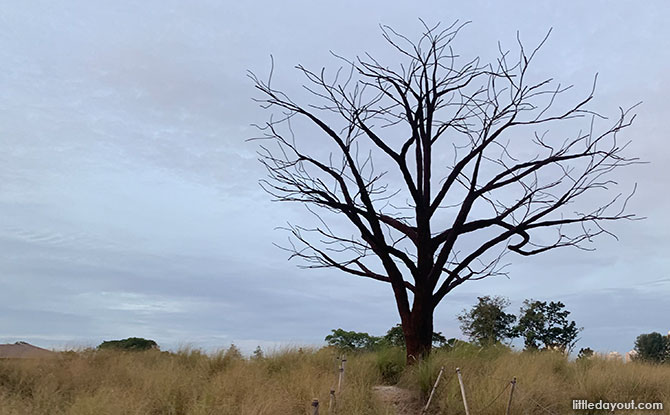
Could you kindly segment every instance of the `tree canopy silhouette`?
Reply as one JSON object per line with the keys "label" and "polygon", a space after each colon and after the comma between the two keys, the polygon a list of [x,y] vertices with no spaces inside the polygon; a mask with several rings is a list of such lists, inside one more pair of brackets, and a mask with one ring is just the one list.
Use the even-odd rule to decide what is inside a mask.
{"label": "tree canopy silhouette", "polygon": [[[538,78],[530,69],[545,39],[535,49],[527,50],[519,40],[514,52],[499,47],[499,56],[490,63],[460,57],[452,47],[464,24],[427,26],[423,21],[423,33],[414,41],[384,25],[381,34],[397,57],[389,66],[369,54],[352,60],[335,55],[343,64],[335,73],[296,66],[305,79],[304,91],[289,95],[273,85],[274,62],[267,80],[249,73],[261,97],[256,100],[273,115],[261,125],[259,156],[269,176],[260,183],[276,200],[303,203],[314,216],[313,224],[288,224],[289,252],[306,268],[334,268],[346,273],[387,283],[391,285],[402,324],[409,358],[425,356],[431,349],[434,310],[448,293],[465,282],[506,274],[502,258],[508,252],[528,256],[567,246],[589,249],[594,237],[611,233],[603,226],[606,222],[635,218],[624,209],[628,198],[613,192],[610,173],[637,160],[625,156],[618,135],[635,119],[630,109],[622,109],[615,120],[608,120],[589,108],[595,87],[576,100],[565,87],[551,79]],[[312,98],[295,99],[300,93]]]}

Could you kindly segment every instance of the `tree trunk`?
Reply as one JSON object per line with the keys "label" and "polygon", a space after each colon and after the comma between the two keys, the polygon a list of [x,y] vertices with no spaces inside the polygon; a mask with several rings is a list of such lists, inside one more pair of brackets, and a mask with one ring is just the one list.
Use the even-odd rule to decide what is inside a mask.
{"label": "tree trunk", "polygon": [[407,364],[412,365],[429,356],[432,346],[433,324],[433,308],[424,303],[415,297],[414,306],[411,312],[408,316],[401,316],[404,336],[405,338],[407,357]]}

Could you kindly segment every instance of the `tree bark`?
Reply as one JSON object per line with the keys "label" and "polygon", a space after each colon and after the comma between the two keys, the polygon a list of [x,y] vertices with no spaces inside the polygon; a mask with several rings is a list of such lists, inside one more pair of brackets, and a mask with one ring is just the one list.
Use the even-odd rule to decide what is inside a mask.
{"label": "tree bark", "polygon": [[429,356],[432,348],[432,336],[434,331],[433,322],[433,315],[434,307],[430,306],[430,298],[421,298],[424,296],[416,295],[414,301],[412,311],[404,316],[401,315],[402,326],[406,344],[407,364],[410,365],[417,363]]}

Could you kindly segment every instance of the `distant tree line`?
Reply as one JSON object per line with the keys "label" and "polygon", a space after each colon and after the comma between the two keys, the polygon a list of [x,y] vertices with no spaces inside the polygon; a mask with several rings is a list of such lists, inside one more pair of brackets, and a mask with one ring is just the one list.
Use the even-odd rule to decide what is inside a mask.
{"label": "distant tree line", "polygon": [[526,350],[553,350],[570,353],[578,340],[578,335],[582,328],[577,327],[576,322],[568,319],[570,313],[562,302],[550,302],[528,299],[523,302],[518,319],[514,315],[504,312],[510,304],[509,299],[499,296],[484,296],[478,298],[478,303],[469,310],[464,310],[458,317],[463,333],[469,337],[470,341],[480,346],[485,347],[508,342],[515,338],[522,338]]}
{"label": "distant tree line", "polygon": [[[398,324],[393,327],[383,336],[376,336],[363,332],[347,331],[340,328],[331,330],[331,334],[327,335],[325,339],[329,346],[333,346],[343,350],[354,351],[373,351],[385,347],[405,347],[405,340],[401,325]],[[443,347],[450,342],[439,332],[433,332],[432,339],[434,347]],[[449,339],[453,342],[454,339]]]}
{"label": "distant tree line", "polygon": [[[562,302],[551,302],[531,300],[525,300],[518,316],[506,313],[506,309],[510,304],[509,299],[499,296],[478,296],[478,304],[458,315],[462,331],[472,344],[481,347],[489,347],[509,343],[515,338],[523,338],[525,350],[554,350],[569,353],[574,348],[581,330],[574,321],[568,319],[570,313]],[[374,336],[364,332],[346,331],[342,329],[334,329],[325,339],[328,345],[351,351],[360,350],[371,351],[386,346],[394,346],[405,347],[402,326],[398,324],[392,328],[383,336]],[[433,332],[433,347],[452,347],[462,341],[455,339],[447,339],[439,332]]]}
{"label": "distant tree line", "polygon": [[[569,313],[562,302],[549,302],[525,300],[521,308],[519,318],[504,311],[511,304],[507,298],[485,296],[478,298],[478,303],[469,310],[465,310],[458,316],[463,333],[469,337],[470,341],[480,346],[488,346],[505,342],[517,337],[523,338],[525,350],[534,350],[547,349],[568,352],[572,351],[578,339],[578,335],[582,328],[578,328],[576,323],[568,319]],[[665,336],[657,332],[640,334],[635,340],[633,360],[659,364],[670,363],[670,333]],[[590,358],[596,354],[590,347],[579,349],[578,359]]]}
{"label": "distant tree line", "polygon": [[[559,301],[540,301],[529,299],[524,301],[518,316],[505,312],[510,305],[509,299],[501,296],[481,296],[472,308],[463,310],[458,316],[461,330],[468,338],[471,344],[481,347],[489,347],[499,345],[509,345],[514,338],[523,338],[524,349],[529,351],[552,350],[568,353],[572,352],[578,340],[578,335],[583,328],[578,327],[576,322],[569,319],[570,311],[565,309],[565,304]],[[374,336],[367,333],[334,329],[325,339],[328,345],[351,351],[373,351],[388,346],[405,347],[402,326],[398,324],[387,331],[384,336]],[[633,360],[657,364],[670,363],[670,333],[664,336],[657,332],[640,334],[635,341]],[[448,340],[439,332],[433,332],[433,347],[452,347],[463,342],[453,338]],[[588,359],[596,354],[590,347],[579,349],[577,359]]]}

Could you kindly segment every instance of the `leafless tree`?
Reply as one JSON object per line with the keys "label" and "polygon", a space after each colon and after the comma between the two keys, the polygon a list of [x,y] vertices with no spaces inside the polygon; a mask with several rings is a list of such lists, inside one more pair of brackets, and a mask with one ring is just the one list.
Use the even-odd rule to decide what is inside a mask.
{"label": "leafless tree", "polygon": [[423,24],[423,34],[415,42],[383,25],[381,34],[399,57],[396,67],[383,64],[369,54],[352,60],[335,55],[343,64],[330,78],[323,69],[316,73],[298,64],[297,69],[306,79],[305,89],[314,102],[304,105],[272,86],[272,69],[268,81],[249,73],[261,95],[257,102],[273,113],[268,122],[258,126],[262,132],[259,154],[269,176],[260,183],[276,200],[303,203],[316,217],[314,226],[288,224],[291,257],[302,259],[301,265],[310,268],[334,268],[353,275],[385,282],[391,285],[402,324],[410,363],[430,353],[434,309],[448,293],[464,282],[505,274],[502,258],[508,252],[528,256],[567,246],[590,249],[593,237],[611,233],[602,226],[606,222],[636,217],[626,212],[627,197],[612,192],[610,174],[617,168],[635,163],[637,159],[626,157],[617,137],[634,119],[631,109],[621,110],[614,122],[589,109],[595,86],[580,99],[569,98],[568,89],[550,79],[535,80],[529,70],[546,38],[534,50],[526,50],[519,40],[513,53],[499,48],[499,55],[492,63],[482,64],[480,59],[465,60],[452,51],[452,42],[464,25],[456,23],[446,28]]}

